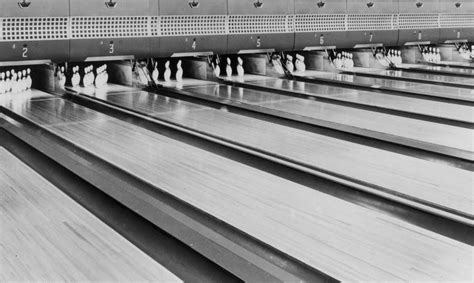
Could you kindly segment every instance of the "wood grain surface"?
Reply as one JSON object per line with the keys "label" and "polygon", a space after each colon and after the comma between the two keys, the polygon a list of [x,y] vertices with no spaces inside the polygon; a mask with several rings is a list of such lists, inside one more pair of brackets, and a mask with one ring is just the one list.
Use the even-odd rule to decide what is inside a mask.
{"label": "wood grain surface", "polygon": [[[167,192],[299,260],[338,279],[347,281],[360,280],[415,280],[472,280],[472,248],[467,245],[385,215],[333,197],[223,157],[118,120],[107,118],[100,114],[91,113],[96,119],[83,121],[69,112],[66,117],[71,117],[71,122],[46,126],[48,130],[66,139]],[[62,121],[64,112],[45,109],[34,109],[34,115],[22,113],[35,122],[48,120]],[[78,113],[86,113],[76,106]]]}
{"label": "wood grain surface", "polygon": [[425,96],[441,97],[474,102],[474,90],[466,88],[462,88],[417,82],[413,82],[390,79],[391,78],[379,78],[366,76],[341,73],[314,71],[307,71],[301,75],[309,78],[314,77],[328,79],[338,82],[339,81],[354,83],[356,85],[360,85],[369,86],[375,89],[382,87],[385,87],[402,91],[406,91],[423,94]]}
{"label": "wood grain surface", "polygon": [[337,101],[349,102],[361,105],[372,106],[379,108],[406,112],[470,123],[474,123],[474,107],[464,105],[435,101],[427,99],[400,96],[375,92],[352,89],[333,86],[279,79],[274,79],[270,80],[262,80],[245,83],[258,86],[278,91],[280,89],[317,97],[333,99]]}
{"label": "wood grain surface", "polygon": [[367,146],[268,122],[214,109],[207,108],[190,103],[143,91],[141,92],[108,95],[105,99],[115,105],[128,108],[149,115],[230,141],[247,146],[279,156],[353,180],[381,188],[397,195],[403,195],[409,198],[441,208],[473,216],[473,193],[474,173],[465,170]]}
{"label": "wood grain surface", "polygon": [[98,282],[111,281],[131,282],[135,281],[181,282],[181,280],[171,273],[63,193],[0,146],[0,282],[25,282],[30,281],[41,282],[94,281]]}
{"label": "wood grain surface", "polygon": [[382,113],[381,113],[328,103],[297,98],[290,98],[287,96],[230,86],[221,85],[214,87],[210,86],[194,87],[184,88],[188,91],[199,94],[233,101],[244,104],[249,104],[273,110],[292,114],[307,118],[350,126],[362,130],[368,130],[379,133],[382,133],[411,140],[444,147],[461,150],[470,153],[474,152],[474,131],[470,129],[453,126]]}
{"label": "wood grain surface", "polygon": [[411,79],[424,80],[428,82],[438,82],[451,83],[462,84],[468,86],[474,86],[474,78],[470,78],[444,75],[423,73],[410,72],[401,70],[385,70],[354,67],[353,71],[358,74],[365,74],[363,73],[382,75],[390,77],[409,78]]}

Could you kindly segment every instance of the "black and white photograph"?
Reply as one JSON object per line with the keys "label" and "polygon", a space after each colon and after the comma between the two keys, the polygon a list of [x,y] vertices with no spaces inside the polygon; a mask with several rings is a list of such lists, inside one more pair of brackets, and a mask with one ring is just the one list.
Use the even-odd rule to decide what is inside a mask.
{"label": "black and white photograph", "polygon": [[161,283],[302,282],[474,282],[474,0],[0,0],[0,282],[156,282]]}

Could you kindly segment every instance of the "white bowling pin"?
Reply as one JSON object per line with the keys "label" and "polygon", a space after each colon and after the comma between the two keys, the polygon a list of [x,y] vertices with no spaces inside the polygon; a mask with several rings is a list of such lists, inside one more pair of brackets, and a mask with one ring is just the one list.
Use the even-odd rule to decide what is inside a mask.
{"label": "white bowling pin", "polygon": [[175,77],[177,82],[182,82],[183,78],[183,75],[182,62],[180,59],[177,64],[177,69]]}
{"label": "white bowling pin", "polygon": [[158,67],[158,63],[156,62],[155,61],[154,66],[152,73],[152,79],[156,85],[157,83],[158,85],[159,72]]}
{"label": "white bowling pin", "polygon": [[5,87],[5,91],[6,93],[11,92],[11,76],[10,71],[6,71]]}
{"label": "white bowling pin", "polygon": [[353,56],[350,52],[348,55],[347,64],[346,68],[351,69],[354,67]]}
{"label": "white bowling pin", "polygon": [[336,57],[333,62],[335,67],[335,68],[340,69],[342,68],[342,57],[341,53],[338,53]]}
{"label": "white bowling pin", "polygon": [[105,86],[108,82],[109,76],[107,70],[107,66],[108,65],[104,64],[104,69],[103,73],[104,73],[103,83]]}
{"label": "white bowling pin", "polygon": [[288,54],[287,53],[286,60],[286,68],[288,72],[293,73],[294,71],[294,69],[293,56],[292,56]]}
{"label": "white bowling pin", "polygon": [[65,70],[64,66],[62,66],[59,71],[58,74],[59,83],[60,87],[64,89],[65,87],[66,81]]}
{"label": "white bowling pin", "polygon": [[231,64],[231,60],[228,56],[227,60],[226,71],[226,75],[228,78],[231,77],[233,72]]}
{"label": "white bowling pin", "polygon": [[0,94],[4,94],[6,92],[5,89],[5,74],[6,73],[2,72],[0,74]]}
{"label": "white bowling pin", "polygon": [[241,57],[238,57],[237,60],[238,64],[237,67],[237,71],[238,77],[242,78],[243,76],[244,78],[244,74],[243,61]]}
{"label": "white bowling pin", "polygon": [[95,80],[95,75],[93,71],[93,68],[95,67],[91,66],[90,69],[90,86],[92,86],[94,84]]}
{"label": "white bowling pin", "polygon": [[221,71],[220,67],[218,63],[212,63],[213,67],[214,74],[216,77],[220,77]]}
{"label": "white bowling pin", "polygon": [[164,80],[167,82],[169,82],[171,78],[170,62],[168,61],[166,61],[165,65]]}
{"label": "white bowling pin", "polygon": [[27,89],[31,89],[32,85],[31,70],[30,68],[27,68],[26,73],[26,87]]}
{"label": "white bowling pin", "polygon": [[304,72],[306,71],[306,67],[304,61],[304,57],[298,54],[296,56],[296,61],[295,66],[297,71],[300,72]]}

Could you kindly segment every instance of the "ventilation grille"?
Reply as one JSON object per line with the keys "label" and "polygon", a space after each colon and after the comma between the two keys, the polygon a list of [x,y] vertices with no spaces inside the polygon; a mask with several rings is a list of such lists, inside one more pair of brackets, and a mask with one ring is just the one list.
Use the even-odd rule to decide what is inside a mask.
{"label": "ventilation grille", "polygon": [[398,25],[399,29],[424,29],[439,28],[439,14],[400,14],[399,16]]}
{"label": "ventilation grille", "polygon": [[151,26],[150,28],[150,32],[151,36],[156,37],[161,36],[161,32],[160,19],[158,16],[153,16],[155,17],[151,17],[150,22]]}
{"label": "ventilation grille", "polygon": [[393,18],[394,18],[392,14],[349,14],[347,19],[348,23],[348,30],[354,31],[367,30],[390,30],[394,29]]}
{"label": "ventilation grille", "polygon": [[281,15],[235,15],[233,16],[229,16],[229,34],[252,34],[259,33],[257,34],[268,33],[282,33],[293,32],[293,17]]}
{"label": "ventilation grille", "polygon": [[474,14],[441,14],[440,17],[440,27],[443,28],[455,28],[453,27],[462,28],[474,28]]}
{"label": "ventilation grille", "polygon": [[345,14],[300,14],[295,16],[295,32],[307,32],[330,31],[345,31]]}
{"label": "ventilation grille", "polygon": [[213,15],[211,16],[162,16],[160,21],[161,31],[161,35],[166,36],[174,36],[197,35],[213,35],[226,34],[226,16]]}
{"label": "ventilation grille", "polygon": [[0,40],[7,41],[30,40],[30,41],[68,39],[68,17],[23,17],[21,18],[0,18]]}
{"label": "ventilation grille", "polygon": [[146,16],[131,17],[124,16],[111,17],[71,17],[71,35],[72,39],[103,38],[113,38],[136,37],[144,37],[148,36],[148,17]]}

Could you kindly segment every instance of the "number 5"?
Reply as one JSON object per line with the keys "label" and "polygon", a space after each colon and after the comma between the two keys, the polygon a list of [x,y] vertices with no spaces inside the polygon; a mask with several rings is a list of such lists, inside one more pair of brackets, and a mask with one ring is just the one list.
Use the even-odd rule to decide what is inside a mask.
{"label": "number 5", "polygon": [[257,38],[256,45],[257,48],[260,48],[261,46],[261,39],[259,38]]}

